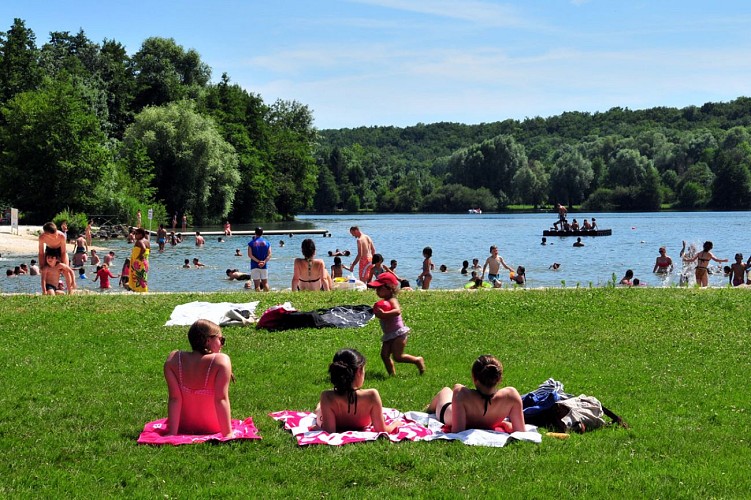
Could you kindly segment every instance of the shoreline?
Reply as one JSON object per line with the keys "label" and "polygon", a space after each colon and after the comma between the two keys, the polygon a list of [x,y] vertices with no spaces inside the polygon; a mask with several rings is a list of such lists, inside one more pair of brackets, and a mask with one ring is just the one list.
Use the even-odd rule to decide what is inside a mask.
{"label": "shoreline", "polygon": [[[11,234],[11,227],[4,225],[0,227],[0,254],[3,258],[16,257],[24,257],[30,255],[38,256],[38,235],[42,230],[42,226],[18,225],[18,234]],[[106,249],[98,245],[92,245],[90,248],[99,251]],[[68,248],[69,257],[71,257],[73,250]]]}

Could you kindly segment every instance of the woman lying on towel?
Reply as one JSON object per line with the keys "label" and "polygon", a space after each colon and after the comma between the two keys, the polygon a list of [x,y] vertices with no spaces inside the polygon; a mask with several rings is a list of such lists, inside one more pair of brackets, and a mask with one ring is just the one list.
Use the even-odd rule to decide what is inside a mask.
{"label": "woman lying on towel", "polygon": [[228,393],[229,383],[232,378],[232,370],[230,358],[221,352],[225,339],[219,326],[211,321],[199,319],[189,328],[188,337],[193,351],[174,351],[170,353],[164,365],[164,375],[167,383],[169,395],[168,408],[168,435],[189,434],[199,435],[220,433],[227,437],[232,435],[230,404]]}
{"label": "woman lying on towel", "polygon": [[[451,432],[456,433],[469,429],[480,429],[501,430],[507,432],[525,431],[522,401],[518,392],[514,387],[496,388],[501,381],[503,368],[499,360],[490,355],[482,355],[472,365],[472,377],[476,389],[470,389],[460,384],[455,385],[453,391],[445,386],[433,399],[428,408],[428,412],[435,413],[439,421],[451,428]],[[505,421],[508,416],[510,423]]]}
{"label": "woman lying on towel", "polygon": [[402,425],[402,422],[395,422],[387,426],[384,419],[381,399],[379,393],[376,389],[361,389],[365,376],[365,357],[354,349],[342,349],[336,353],[329,367],[329,374],[335,389],[325,391],[321,394],[320,401],[315,411],[317,418],[317,425],[323,430],[329,433],[342,432],[350,430],[359,431],[372,424],[376,432],[391,432]]}

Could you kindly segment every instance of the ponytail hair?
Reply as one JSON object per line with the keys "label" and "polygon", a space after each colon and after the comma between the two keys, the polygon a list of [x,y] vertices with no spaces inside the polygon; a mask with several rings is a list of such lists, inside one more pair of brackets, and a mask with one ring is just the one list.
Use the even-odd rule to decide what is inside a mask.
{"label": "ponytail hair", "polygon": [[335,355],[329,367],[329,375],[335,391],[340,394],[344,394],[353,391],[352,385],[354,382],[357,370],[365,364],[365,357],[355,349],[344,348],[338,351]]}
{"label": "ponytail hair", "polygon": [[491,388],[497,385],[502,380],[503,368],[501,363],[498,359],[491,355],[482,355],[475,361],[472,367],[472,374],[476,381],[483,385],[484,387]]}

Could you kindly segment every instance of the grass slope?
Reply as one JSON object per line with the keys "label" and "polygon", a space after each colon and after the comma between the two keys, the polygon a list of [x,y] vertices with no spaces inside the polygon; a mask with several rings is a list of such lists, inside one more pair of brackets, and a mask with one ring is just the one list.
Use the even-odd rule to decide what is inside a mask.
{"label": "grass slope", "polygon": [[[748,386],[750,294],[744,289],[602,289],[405,293],[400,296],[406,323],[413,328],[407,352],[426,357],[428,372],[421,378],[412,365],[397,365],[397,377],[388,378],[378,355],[380,330],[376,320],[363,329],[311,329],[276,332],[234,327],[224,329],[238,382],[231,387],[232,418],[253,417],[263,441],[176,447],[137,446],[135,442],[144,422],[166,416],[166,389],[160,368],[169,350],[188,347],[185,327],[162,327],[175,305],[196,300],[243,302],[260,299],[259,310],[289,299],[299,310],[376,301],[374,293],[340,292],[325,294],[186,294],[142,296],[4,297],[0,303],[2,390],[0,394],[0,497],[97,497],[102,496],[229,497],[444,497],[488,495],[494,497],[745,497],[751,489],[751,477],[746,471],[751,459]],[[458,382],[471,384],[469,369],[477,354],[494,353],[505,363],[504,382],[526,393],[550,376],[563,382],[567,391],[595,395],[629,422],[632,430],[606,429],[561,440],[544,438],[541,445],[518,443],[499,449],[470,447],[450,442],[391,444],[385,441],[345,446],[300,448],[266,413],[283,409],[313,409],[321,390],[329,386],[326,369],[335,350],[346,345],[360,349],[369,359],[366,386],[378,388],[386,405],[405,410],[422,409],[440,387]]]}

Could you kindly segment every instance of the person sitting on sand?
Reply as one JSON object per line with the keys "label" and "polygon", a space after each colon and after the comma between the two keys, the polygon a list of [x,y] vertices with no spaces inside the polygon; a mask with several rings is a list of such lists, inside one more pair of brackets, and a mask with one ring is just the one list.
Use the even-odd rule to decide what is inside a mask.
{"label": "person sitting on sand", "polygon": [[164,375],[168,389],[168,435],[189,434],[202,435],[220,433],[226,436],[231,436],[231,410],[228,392],[230,380],[233,378],[230,357],[220,352],[226,341],[220,327],[211,321],[200,319],[191,325],[188,331],[188,338],[192,351],[172,351],[164,364]]}
{"label": "person sitting on sand", "polygon": [[57,253],[53,250],[44,256],[46,265],[41,269],[41,281],[42,293],[46,295],[53,295],[62,294],[66,293],[59,286],[61,273],[63,276],[67,286],[68,294],[72,294],[76,288],[75,276],[72,270],[67,264],[63,264],[60,260]]}
{"label": "person sitting on sand", "polygon": [[470,389],[460,384],[456,384],[453,389],[446,387],[442,388],[429,404],[428,412],[435,413],[438,419],[456,433],[469,429],[486,429],[493,430],[500,428],[507,432],[522,432],[526,430],[521,397],[516,389],[512,387],[497,389],[502,380],[503,367],[499,360],[490,355],[482,355],[472,365],[472,378],[476,389]]}
{"label": "person sitting on sand", "polygon": [[362,389],[365,378],[365,368],[366,358],[355,349],[342,349],[336,353],[328,369],[331,382],[335,388],[321,392],[320,400],[315,410],[318,427],[329,433],[341,432],[351,430],[360,431],[367,427],[372,425],[376,432],[386,432],[390,433],[402,425],[401,421],[386,425],[383,415],[382,401],[378,389]]}
{"label": "person sitting on sand", "polygon": [[39,236],[38,241],[38,258],[41,266],[44,267],[46,263],[46,254],[57,256],[61,264],[69,267],[69,262],[66,247],[66,237],[64,233],[58,230],[56,225],[52,222],[48,222],[43,225],[42,232]]}

